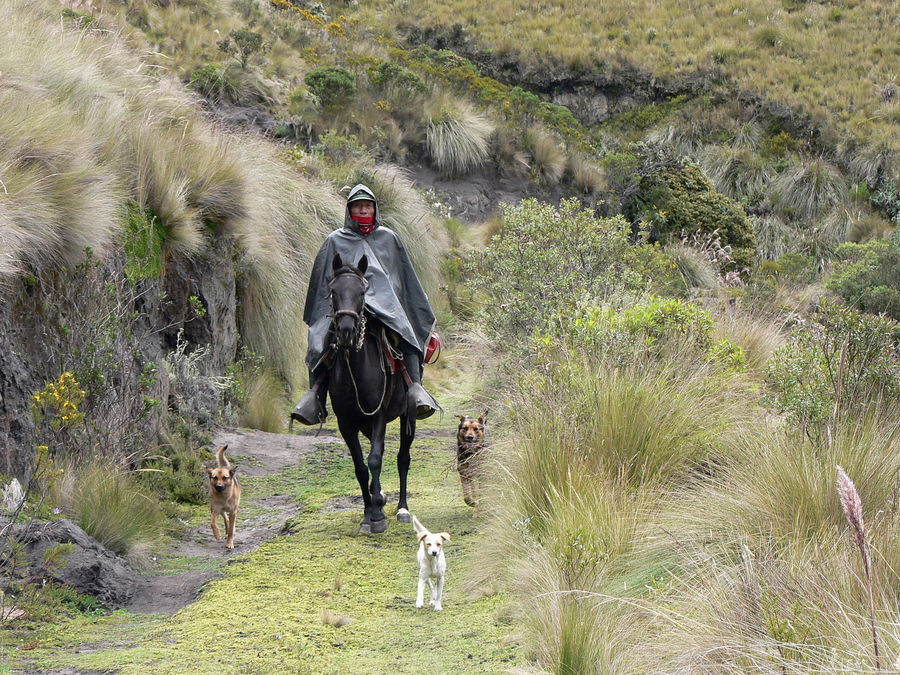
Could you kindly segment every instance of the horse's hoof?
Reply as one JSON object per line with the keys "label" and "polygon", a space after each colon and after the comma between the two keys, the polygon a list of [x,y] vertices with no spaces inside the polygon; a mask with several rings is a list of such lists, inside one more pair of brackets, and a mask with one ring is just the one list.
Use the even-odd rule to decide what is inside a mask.
{"label": "horse's hoof", "polygon": [[385,532],[388,528],[387,519],[384,519],[371,522],[370,526],[370,530],[372,534],[377,534]]}
{"label": "horse's hoof", "polygon": [[409,511],[404,508],[400,508],[397,512],[397,518],[398,522],[405,523],[411,523],[411,516]]}
{"label": "horse's hoof", "polygon": [[359,531],[360,534],[371,534],[372,532],[371,524],[367,520],[361,523]]}

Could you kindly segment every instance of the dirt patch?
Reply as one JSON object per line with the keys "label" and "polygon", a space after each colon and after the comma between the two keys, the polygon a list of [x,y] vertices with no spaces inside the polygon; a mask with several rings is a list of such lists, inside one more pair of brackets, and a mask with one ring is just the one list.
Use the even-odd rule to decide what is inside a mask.
{"label": "dirt patch", "polygon": [[[188,570],[165,574],[160,566],[152,573],[139,576],[138,589],[126,610],[136,613],[173,613],[191,603],[204,585],[221,574],[221,569],[234,556],[251,552],[278,534],[287,520],[301,512],[304,506],[290,495],[276,494],[255,498],[244,496],[240,509],[245,513],[251,510],[258,515],[247,518],[239,512],[235,536],[235,548],[229,552],[223,540],[215,541],[208,520],[202,526],[189,528],[185,537],[177,541],[166,558],[170,560],[180,560]],[[334,434],[334,430],[324,429],[317,437],[314,430],[303,430],[291,435],[240,429],[221,429],[212,439],[213,446],[229,445],[228,456],[239,468],[239,475],[262,476],[277,474],[300,465],[314,453],[335,452],[336,445],[343,449],[343,441]]]}
{"label": "dirt patch", "polygon": [[[357,494],[352,496],[343,496],[332,498],[324,505],[319,510],[320,513],[328,513],[351,510],[361,510],[364,508],[362,495]],[[399,493],[394,492],[392,493],[386,493],[386,506],[393,503],[396,504],[399,498]]]}

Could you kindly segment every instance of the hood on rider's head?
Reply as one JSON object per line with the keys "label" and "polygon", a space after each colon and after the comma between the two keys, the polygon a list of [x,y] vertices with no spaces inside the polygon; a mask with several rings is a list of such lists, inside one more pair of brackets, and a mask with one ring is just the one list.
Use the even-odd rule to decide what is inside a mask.
{"label": "hood on rider's head", "polygon": [[355,230],[359,230],[359,224],[354,221],[350,215],[350,206],[354,201],[365,200],[371,201],[374,205],[374,221],[373,226],[379,224],[379,218],[377,201],[372,191],[365,184],[358,184],[350,190],[347,199],[347,205],[345,215],[345,227]]}

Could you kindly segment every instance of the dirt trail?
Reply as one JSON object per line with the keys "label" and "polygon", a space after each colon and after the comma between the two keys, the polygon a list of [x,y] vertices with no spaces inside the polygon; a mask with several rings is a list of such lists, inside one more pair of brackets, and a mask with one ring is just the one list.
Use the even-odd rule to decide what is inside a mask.
{"label": "dirt trail", "polygon": [[[287,494],[273,494],[256,497],[245,488],[235,534],[235,547],[233,551],[226,549],[222,540],[217,541],[213,538],[208,518],[202,525],[191,527],[184,538],[177,541],[167,558],[188,560],[193,570],[171,574],[143,574],[136,594],[126,609],[135,613],[174,613],[192,602],[204,584],[219,576],[222,566],[228,564],[232,556],[251,552],[280,532],[287,520],[301,511],[303,506]],[[324,428],[317,438],[314,430],[302,430],[292,435],[240,429],[223,429],[216,433],[212,441],[213,447],[228,444],[228,457],[238,468],[239,476],[273,476],[293,467],[301,467],[313,453],[340,452],[344,442],[330,429]]]}

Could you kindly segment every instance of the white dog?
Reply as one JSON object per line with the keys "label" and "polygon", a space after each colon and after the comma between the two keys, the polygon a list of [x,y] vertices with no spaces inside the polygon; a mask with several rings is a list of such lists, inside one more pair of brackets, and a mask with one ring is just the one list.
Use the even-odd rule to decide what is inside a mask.
{"label": "white dog", "polygon": [[435,611],[442,611],[441,601],[446,563],[443,548],[444,541],[450,541],[450,535],[445,532],[433,534],[426,529],[414,515],[412,521],[419,543],[417,558],[419,565],[419,575],[416,608],[421,608],[424,604],[424,591],[426,580],[430,586],[431,592],[430,604],[434,606]]}

